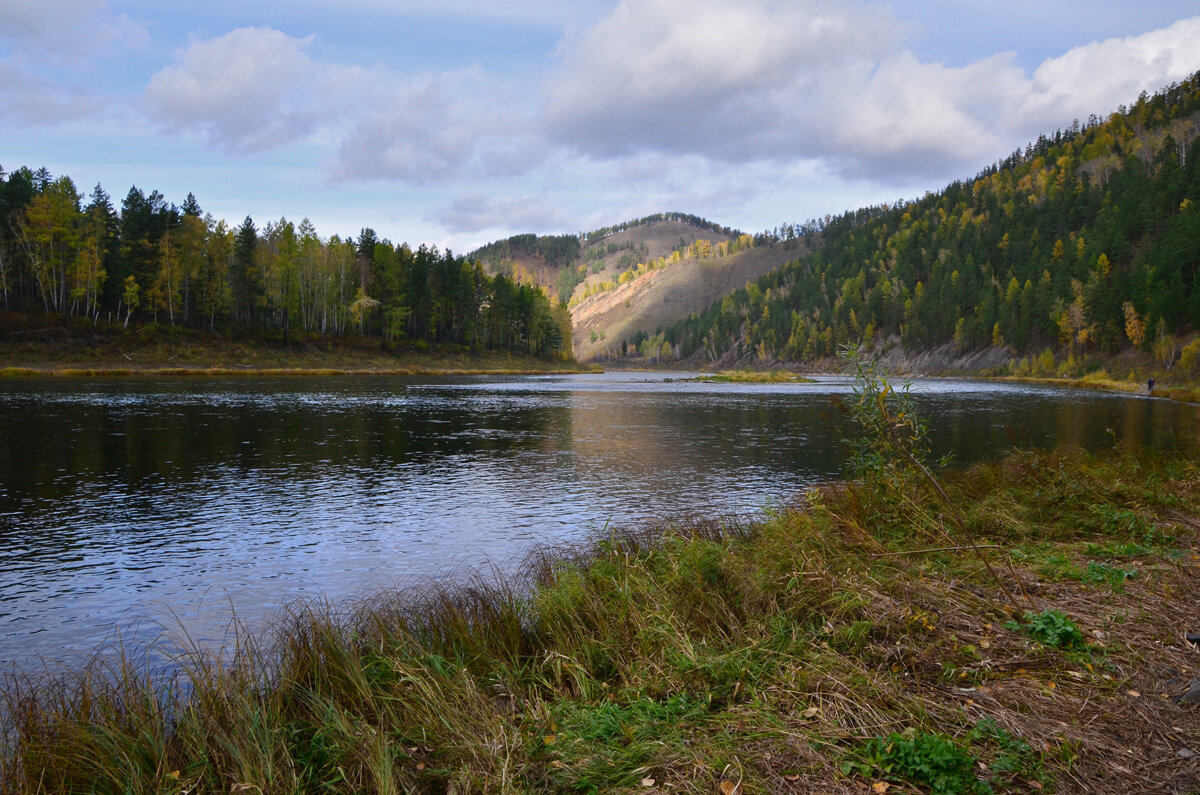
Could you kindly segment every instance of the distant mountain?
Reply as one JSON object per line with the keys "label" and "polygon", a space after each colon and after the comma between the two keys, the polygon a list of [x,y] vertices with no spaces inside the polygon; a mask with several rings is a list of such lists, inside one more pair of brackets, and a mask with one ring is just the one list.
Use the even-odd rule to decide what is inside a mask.
{"label": "distant mountain", "polygon": [[821,222],[810,239],[820,241],[811,251],[670,326],[649,348],[694,362],[805,362],[833,355],[842,343],[893,339],[912,352],[941,347],[964,353],[995,349],[1047,363],[1093,351],[1116,351],[1129,347],[1157,350],[1168,365],[1178,336],[1200,327],[1200,73],[1151,96],[1144,93],[1132,106],[1047,135],[977,175],[910,202],[864,208]]}
{"label": "distant mountain", "polygon": [[481,261],[493,274],[505,274],[521,282],[540,285],[570,307],[574,330],[575,355],[581,360],[610,359],[640,345],[667,326],[703,308],[722,295],[766,273],[798,254],[793,240],[785,245],[772,235],[751,236],[692,215],[665,212],[579,235],[544,236],[520,235],[486,245],[468,255],[468,259]]}

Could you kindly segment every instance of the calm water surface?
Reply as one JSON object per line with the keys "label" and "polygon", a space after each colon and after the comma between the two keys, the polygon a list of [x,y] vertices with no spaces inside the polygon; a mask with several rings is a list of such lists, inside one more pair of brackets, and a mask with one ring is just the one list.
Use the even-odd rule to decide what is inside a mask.
{"label": "calm water surface", "polygon": [[[198,644],[220,644],[232,611],[255,627],[289,600],[323,594],[334,601],[382,587],[415,582],[480,560],[513,561],[534,542],[575,540],[602,526],[697,513],[745,513],[788,500],[809,485],[841,474],[841,417],[830,398],[849,391],[846,381],[827,377],[814,384],[751,385],[680,382],[681,374],[617,374],[523,378],[198,380],[44,380],[0,383],[0,666],[69,661],[112,639],[114,629],[139,642],[182,625]],[[1001,451],[1015,443],[1049,446],[1065,441],[1096,448],[1121,440],[1153,446],[1196,446],[1198,409],[1152,398],[950,380],[915,381],[913,388],[938,450],[967,461]]]}

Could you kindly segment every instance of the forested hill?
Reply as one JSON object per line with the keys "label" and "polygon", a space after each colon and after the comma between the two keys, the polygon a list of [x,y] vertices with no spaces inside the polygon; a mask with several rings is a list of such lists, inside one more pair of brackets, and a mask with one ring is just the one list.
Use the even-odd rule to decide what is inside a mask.
{"label": "forested hill", "polygon": [[1035,142],[973,178],[911,202],[867,208],[826,220],[818,231],[823,245],[664,331],[679,358],[807,361],[834,354],[843,342],[873,341],[896,334],[907,349],[924,349],[951,342],[962,352],[1000,345],[1022,353],[1105,351],[1159,345],[1200,327],[1200,73],[1100,120],[1095,117]]}
{"label": "forested hill", "polygon": [[168,203],[161,194],[132,187],[117,211],[109,195],[97,184],[86,203],[70,178],[22,167],[7,175],[0,169],[0,321],[6,309],[87,317],[97,324],[153,324],[288,337],[296,332],[346,337],[376,337],[383,347],[448,344],[570,358],[572,335],[567,307],[555,305],[542,290],[501,275],[488,275],[479,263],[433,247],[391,243],[365,227],[357,238],[321,237],[307,218],[298,225],[284,218],[258,228],[249,216],[236,228],[203,213],[191,193],[181,207]]}
{"label": "forested hill", "polygon": [[691,214],[666,211],[584,233],[549,236],[526,234],[514,236],[482,246],[468,255],[469,259],[481,261],[493,273],[509,275],[520,282],[539,284],[556,295],[562,303],[568,303],[581,285],[613,279],[645,262],[685,249],[699,239],[707,239],[714,244],[739,237],[740,232]]}

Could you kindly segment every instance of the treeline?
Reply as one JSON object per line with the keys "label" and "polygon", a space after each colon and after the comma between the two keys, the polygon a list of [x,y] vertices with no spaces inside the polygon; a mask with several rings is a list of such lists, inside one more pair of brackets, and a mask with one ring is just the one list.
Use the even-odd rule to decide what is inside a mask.
{"label": "treeline", "polygon": [[518,256],[539,257],[552,267],[567,267],[574,264],[580,256],[581,246],[579,237],[575,235],[540,236],[530,233],[515,236],[488,244],[470,253],[470,258],[480,260],[491,266],[494,271],[502,271],[506,263],[510,262]]}
{"label": "treeline", "polygon": [[1104,350],[1170,344],[1174,336],[1200,327],[1200,124],[1200,78],[1198,74],[1100,120],[1095,118],[1037,141],[975,177],[918,200],[868,208],[807,225],[800,232],[821,235],[821,247],[663,331],[679,357],[755,356],[764,359],[809,360],[833,354],[847,341],[871,343],[879,334],[897,334],[906,347],[923,348],[953,342],[960,351],[1005,345],[1019,352]]}
{"label": "treeline", "polygon": [[0,169],[0,299],[5,309],[36,310],[129,325],[131,320],[214,330],[247,329],[288,336],[295,330],[339,336],[362,335],[378,337],[382,343],[448,343],[545,355],[570,355],[571,325],[566,307],[554,305],[542,290],[502,275],[488,276],[480,263],[426,246],[396,245],[367,228],[356,238],[321,238],[307,218],[298,225],[284,218],[258,228],[249,216],[236,228],[203,212],[192,194],[178,207],[158,193],[131,188],[118,211],[99,184],[85,201],[70,178],[24,167],[7,175]]}
{"label": "treeline", "polygon": [[605,238],[623,231],[641,226],[669,221],[679,221],[700,229],[714,232],[727,237],[736,237],[742,234],[739,230],[724,226],[692,214],[676,212],[665,212],[651,215],[614,225],[604,227],[587,233],[584,237],[587,243],[595,243]]}

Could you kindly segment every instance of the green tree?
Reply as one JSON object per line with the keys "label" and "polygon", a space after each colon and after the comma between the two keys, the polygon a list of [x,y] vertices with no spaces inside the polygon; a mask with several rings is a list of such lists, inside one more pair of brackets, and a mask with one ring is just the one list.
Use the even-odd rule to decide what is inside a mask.
{"label": "green tree", "polygon": [[78,252],[82,222],[79,204],[81,199],[69,177],[62,177],[46,184],[43,190],[30,201],[17,234],[27,256],[40,298],[46,311],[67,312],[67,302],[70,291],[69,277]]}

